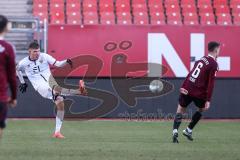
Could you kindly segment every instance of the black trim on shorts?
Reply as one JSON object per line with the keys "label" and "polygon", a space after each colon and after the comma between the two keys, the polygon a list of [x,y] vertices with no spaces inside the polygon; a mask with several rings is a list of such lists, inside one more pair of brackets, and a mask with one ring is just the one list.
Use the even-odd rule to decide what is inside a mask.
{"label": "black trim on shorts", "polygon": [[39,75],[47,82],[46,78],[41,74]]}
{"label": "black trim on shorts", "polygon": [[55,97],[54,91],[55,85],[52,87],[52,99],[55,103],[56,98]]}
{"label": "black trim on shorts", "polygon": [[52,88],[52,98],[53,102],[55,102],[58,96],[59,98],[59,96],[62,97],[64,98],[62,99],[66,99],[66,97],[60,94],[54,94],[54,88],[56,87],[55,84]]}
{"label": "black trim on shorts", "polygon": [[53,64],[54,66],[57,61],[56,59],[54,63]]}

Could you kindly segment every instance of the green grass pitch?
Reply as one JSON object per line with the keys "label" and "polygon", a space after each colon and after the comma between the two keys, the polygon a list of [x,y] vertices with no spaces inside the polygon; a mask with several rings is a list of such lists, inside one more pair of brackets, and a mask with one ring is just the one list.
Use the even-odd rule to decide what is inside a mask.
{"label": "green grass pitch", "polygon": [[[194,131],[194,141],[190,142],[180,134],[180,144],[171,144],[172,122],[168,121],[164,122],[156,122],[112,121],[65,121],[62,131],[67,138],[62,140],[56,139],[52,139],[51,136],[54,126],[54,120],[8,120],[8,128],[4,131],[4,136],[0,143],[0,160],[76,160],[159,160],[233,160],[240,160],[240,122],[201,121]],[[183,122],[181,130],[188,124]]]}

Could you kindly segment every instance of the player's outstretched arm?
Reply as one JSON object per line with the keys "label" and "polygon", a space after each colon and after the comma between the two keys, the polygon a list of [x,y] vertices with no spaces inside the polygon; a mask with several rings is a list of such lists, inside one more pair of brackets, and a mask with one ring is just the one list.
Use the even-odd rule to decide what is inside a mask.
{"label": "player's outstretched arm", "polygon": [[73,68],[73,64],[71,60],[69,59],[61,61],[55,61],[53,65],[57,67],[64,67],[66,65],[70,65],[71,68]]}
{"label": "player's outstretched arm", "polygon": [[23,72],[23,66],[22,68],[20,63],[19,63],[16,68],[17,75],[19,79],[21,84],[20,83],[19,89],[22,93],[26,92],[26,90],[28,86],[24,80],[22,70]]}
{"label": "player's outstretched arm", "polygon": [[49,64],[50,64],[57,67],[64,67],[66,65],[70,65],[71,68],[73,68],[73,63],[71,59],[67,59],[62,61],[58,61],[53,57],[51,55],[47,54],[44,53],[43,55],[45,56]]}

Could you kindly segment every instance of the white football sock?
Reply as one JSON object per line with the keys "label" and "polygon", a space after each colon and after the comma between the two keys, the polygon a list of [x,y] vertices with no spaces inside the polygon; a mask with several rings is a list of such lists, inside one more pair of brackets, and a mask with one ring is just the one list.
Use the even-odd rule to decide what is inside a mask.
{"label": "white football sock", "polygon": [[64,117],[64,111],[57,111],[56,120],[56,124],[55,133],[58,132],[60,132],[62,125]]}
{"label": "white football sock", "polygon": [[187,127],[188,132],[192,133],[192,130]]}
{"label": "white football sock", "polygon": [[175,129],[173,130],[173,134],[176,133],[178,133],[178,131],[179,130]]}

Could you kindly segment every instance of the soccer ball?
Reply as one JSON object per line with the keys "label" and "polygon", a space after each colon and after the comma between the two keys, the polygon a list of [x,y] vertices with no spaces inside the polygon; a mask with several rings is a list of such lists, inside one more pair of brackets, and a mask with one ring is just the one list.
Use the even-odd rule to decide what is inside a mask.
{"label": "soccer ball", "polygon": [[154,80],[150,83],[149,88],[152,93],[158,93],[162,91],[163,89],[163,83],[159,80]]}

